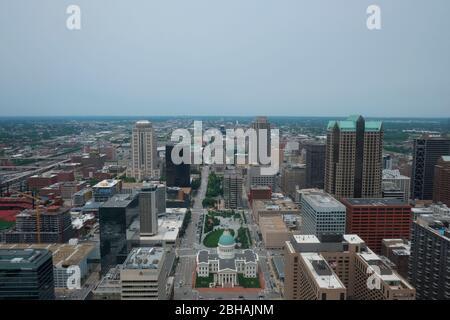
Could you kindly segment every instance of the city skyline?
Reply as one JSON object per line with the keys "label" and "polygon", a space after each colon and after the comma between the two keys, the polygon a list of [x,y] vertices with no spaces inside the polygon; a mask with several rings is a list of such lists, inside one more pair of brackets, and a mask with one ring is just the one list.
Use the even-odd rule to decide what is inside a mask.
{"label": "city skyline", "polygon": [[448,93],[450,61],[450,41],[444,35],[450,28],[450,22],[446,17],[448,2],[441,0],[425,3],[419,0],[377,1],[382,11],[382,30],[371,31],[366,28],[366,9],[372,2],[351,0],[344,6],[337,2],[328,0],[309,2],[288,1],[282,5],[274,1],[232,1],[212,3],[204,0],[178,1],[174,5],[156,1],[116,2],[78,0],[82,15],[82,30],[70,31],[66,28],[67,4],[44,0],[37,2],[17,1],[0,3],[0,37],[8,44],[0,53],[0,78],[2,115],[19,116],[59,115],[172,115],[187,114],[237,116],[254,114],[304,116],[341,116],[358,113],[371,117],[385,116],[448,117],[450,101]]}

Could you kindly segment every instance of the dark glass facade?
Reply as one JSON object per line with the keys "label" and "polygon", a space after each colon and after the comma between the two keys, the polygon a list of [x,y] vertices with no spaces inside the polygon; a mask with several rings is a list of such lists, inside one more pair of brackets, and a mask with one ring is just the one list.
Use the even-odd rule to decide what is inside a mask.
{"label": "dark glass facade", "polygon": [[[186,163],[178,164],[174,164],[171,157],[171,154],[174,147],[172,144],[167,144],[165,153],[166,183],[167,187],[190,187],[190,164],[184,164]],[[183,150],[180,150],[180,157],[183,157]]]}

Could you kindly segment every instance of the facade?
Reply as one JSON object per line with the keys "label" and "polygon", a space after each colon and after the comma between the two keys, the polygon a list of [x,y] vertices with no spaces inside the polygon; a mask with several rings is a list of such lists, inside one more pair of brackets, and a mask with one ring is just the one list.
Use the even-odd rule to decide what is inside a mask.
{"label": "facade", "polygon": [[319,191],[321,192],[310,192],[302,195],[300,206],[301,206],[301,213],[302,221],[301,230],[302,234],[313,234],[320,238],[325,235],[341,235],[345,233],[346,223],[346,209],[344,205],[325,192]]}
{"label": "facade", "polygon": [[329,122],[327,130],[326,164],[325,169],[325,191],[339,198],[349,197],[352,198],[376,198],[381,197],[383,134],[383,127],[382,122],[376,121],[365,121],[363,117],[359,116],[353,116],[343,121],[333,121]]}
{"label": "facade", "polygon": [[262,152],[268,156],[272,155],[271,154],[271,125],[267,118],[268,117],[259,116],[261,117],[257,117],[251,125],[251,128],[255,130],[257,135],[257,158],[258,164],[262,164],[260,157],[260,145],[263,142],[260,142],[260,136],[261,134],[263,139],[264,138],[264,134],[266,134],[266,141],[267,151],[263,150],[261,150]]}
{"label": "facade", "polygon": [[243,180],[242,175],[235,171],[228,170],[224,173],[223,184],[223,193],[225,204],[225,208],[230,209],[237,209],[242,207],[242,192]]}
{"label": "facade", "polygon": [[306,169],[305,165],[301,164],[294,165],[287,165],[282,168],[281,173],[281,182],[280,186],[284,193],[293,199],[295,198],[295,194],[297,189],[304,189],[306,185],[305,177],[306,173]]}
{"label": "facade", "polygon": [[157,234],[158,230],[158,215],[166,213],[166,189],[165,185],[157,184],[145,184],[142,188],[139,193],[139,206],[140,228],[140,236],[151,236]]}
{"label": "facade", "polygon": [[156,137],[151,122],[144,120],[136,122],[132,132],[132,138],[131,147],[132,151],[131,176],[138,180],[142,180],[154,177],[159,177],[157,166],[157,146]]}
{"label": "facade", "polygon": [[123,263],[131,249],[132,245],[132,239],[127,235],[129,227],[134,220],[138,218],[139,210],[137,196],[132,194],[118,194],[113,197],[102,205],[99,209],[100,243],[101,267],[102,274],[106,274],[110,268],[119,264]]}
{"label": "facade", "polygon": [[316,188],[323,189],[324,187],[325,170],[326,156],[326,144],[307,144],[304,148],[306,152],[305,163],[306,163],[305,182],[305,188]]}
{"label": "facade", "polygon": [[270,187],[266,186],[254,186],[250,188],[250,193],[249,191],[248,199],[251,207],[254,200],[270,200],[272,196],[272,190]]}
{"label": "facade", "polygon": [[411,195],[412,199],[427,200],[433,200],[434,174],[435,167],[440,157],[450,155],[450,139],[448,138],[425,136],[414,140],[413,161],[411,179],[412,177],[411,186]]}
{"label": "facade", "polygon": [[434,179],[433,202],[441,202],[450,207],[450,156],[444,156],[439,159],[437,164],[435,167]]}
{"label": "facade", "polygon": [[275,190],[276,182],[276,175],[262,175],[261,172],[261,167],[259,166],[250,166],[247,171],[247,190],[250,190],[251,187],[256,186],[266,186],[271,188],[271,190]]}
{"label": "facade", "polygon": [[214,287],[218,286],[223,287],[232,287],[239,286],[239,274],[246,278],[258,278],[258,256],[253,250],[247,249],[240,252],[236,252],[235,247],[235,240],[228,230],[225,230],[220,238],[218,243],[217,252],[212,253],[207,250],[200,250],[197,255],[196,264],[197,277],[211,278],[210,286]]}
{"label": "facade", "polygon": [[39,220],[37,217],[36,210],[31,209],[27,209],[23,211],[16,216],[16,221],[15,228],[4,233],[4,239],[6,243],[62,243],[66,242],[73,237],[74,233],[72,226],[70,213],[68,208],[56,206],[52,206],[39,209]]}
{"label": "facade", "polygon": [[392,170],[384,169],[383,172],[382,182],[383,184],[382,188],[383,194],[383,198],[389,196],[393,189],[398,192],[398,196],[394,196],[400,198],[407,202],[410,200],[410,196],[411,180],[409,177],[402,175],[399,170]]}
{"label": "facade", "polygon": [[346,207],[347,213],[347,221],[346,232],[359,235],[371,249],[377,253],[381,253],[382,239],[410,239],[410,232],[412,220],[411,206],[402,200],[398,199],[390,199],[382,198],[380,199],[343,199],[342,202]]}
{"label": "facade", "polygon": [[356,235],[344,235],[325,237],[320,241],[315,235],[293,235],[290,240],[285,243],[285,289],[284,293],[285,299],[292,300],[308,299],[313,300],[341,300],[345,299],[366,300],[415,300],[415,289],[391,268],[377,255],[367,247],[363,240]]}
{"label": "facade", "polygon": [[[171,154],[174,147],[171,143],[165,146],[165,155],[166,185],[169,187],[190,187],[190,164],[188,163],[175,164],[172,160]],[[183,158],[183,148],[179,152],[179,156]]]}
{"label": "facade", "polygon": [[382,246],[381,255],[389,259],[389,261],[393,263],[395,269],[404,279],[408,279],[408,267],[411,249],[409,242],[408,242],[403,239],[382,239]]}
{"label": "facade", "polygon": [[34,249],[0,249],[0,300],[10,299],[13,300],[51,300],[55,299],[54,288],[52,255],[48,250]]}
{"label": "facade", "polygon": [[418,299],[431,300],[450,300],[450,232],[449,230],[450,216],[441,214],[431,214],[429,215],[421,215],[413,223],[411,245],[411,254],[409,262],[409,279],[416,289]]}
{"label": "facade", "polygon": [[162,248],[150,247],[139,247],[132,250],[124,262],[120,271],[121,296],[121,300],[165,300],[169,298],[169,293],[167,289],[167,280],[173,265],[174,259],[174,255],[167,252]]}

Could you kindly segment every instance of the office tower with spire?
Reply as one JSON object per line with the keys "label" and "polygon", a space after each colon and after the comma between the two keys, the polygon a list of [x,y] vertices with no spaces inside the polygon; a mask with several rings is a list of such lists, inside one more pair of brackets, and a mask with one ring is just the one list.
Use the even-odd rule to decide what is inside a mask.
{"label": "office tower with spire", "polygon": [[342,121],[330,121],[327,130],[327,139],[325,173],[325,191],[339,198],[347,197],[352,198],[374,198],[381,197],[382,173],[383,126],[381,121],[367,121],[361,116],[352,116],[347,119]]}
{"label": "office tower with spire", "polygon": [[142,180],[151,177],[155,178],[159,176],[157,165],[157,145],[156,138],[152,124],[146,120],[142,120],[136,122],[132,132],[132,143],[131,141],[132,156],[131,175],[138,180]]}

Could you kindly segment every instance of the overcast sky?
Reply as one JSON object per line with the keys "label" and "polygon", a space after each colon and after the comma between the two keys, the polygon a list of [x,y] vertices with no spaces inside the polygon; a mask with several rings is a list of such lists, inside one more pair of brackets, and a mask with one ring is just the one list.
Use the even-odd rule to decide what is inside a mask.
{"label": "overcast sky", "polygon": [[[450,0],[105,0],[0,0],[0,116],[23,115],[244,115],[342,116],[358,113],[368,116],[450,116]],[[366,10],[369,4],[378,4],[382,10],[382,31],[369,31],[366,27]],[[69,4],[80,5],[82,13],[82,30],[69,32],[66,27],[66,9]]]}

